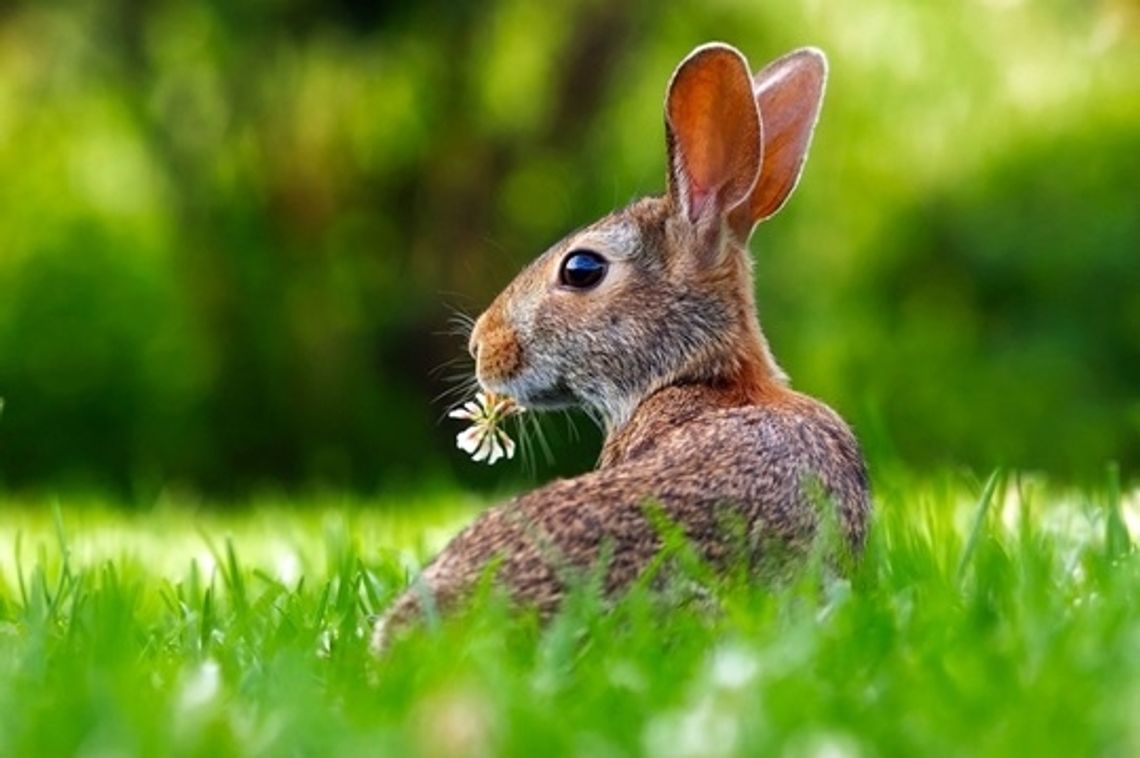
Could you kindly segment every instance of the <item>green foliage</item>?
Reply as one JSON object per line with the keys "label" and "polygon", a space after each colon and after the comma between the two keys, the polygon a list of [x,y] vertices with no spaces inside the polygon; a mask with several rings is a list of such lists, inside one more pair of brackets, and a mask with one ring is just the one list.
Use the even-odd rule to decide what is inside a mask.
{"label": "green foliage", "polygon": [[[973,445],[983,459],[998,459],[1055,470],[1092,470],[1114,456],[1133,463],[1140,457],[1140,427],[1136,422],[1140,365],[1140,313],[1138,309],[1140,220],[1133,195],[1122,189],[1140,173],[1140,129],[1101,128],[1094,132],[1025,144],[1017,155],[988,169],[973,186],[929,196],[911,214],[900,217],[900,242],[861,290],[877,312],[861,346],[906,358],[884,361],[870,382],[897,440],[915,458],[932,459],[947,442],[959,450]],[[907,420],[937,418],[943,439],[933,439],[926,428]],[[1098,191],[1106,185],[1123,188],[1115,195]],[[958,411],[958,419],[947,418],[949,409]]]}
{"label": "green foliage", "polygon": [[509,614],[494,593],[485,593],[465,612],[397,643],[379,663],[367,656],[368,618],[405,585],[407,563],[435,549],[439,537],[415,546],[425,533],[452,532],[472,508],[443,496],[416,503],[260,502],[238,511],[166,509],[131,516],[96,503],[68,503],[52,517],[34,503],[9,503],[0,541],[17,549],[0,567],[0,753],[22,755],[91,752],[204,755],[375,753],[412,754],[749,754],[841,752],[845,754],[1131,754],[1140,742],[1133,711],[1140,688],[1140,563],[1127,535],[1137,516],[1137,492],[1121,493],[1114,473],[1107,487],[1083,493],[1055,489],[1022,477],[991,478],[982,491],[945,478],[922,485],[901,476],[880,482],[880,510],[864,557],[851,574],[840,578],[818,558],[780,588],[759,586],[746,570],[716,578],[680,543],[675,565],[703,589],[693,604],[679,608],[641,586],[610,610],[584,582],[550,626]]}
{"label": "green foliage", "polygon": [[[800,387],[825,397],[855,423],[876,458],[934,465],[946,460],[1046,468],[1064,474],[1086,473],[1113,457],[1130,478],[1140,457],[1140,307],[1136,198],[1140,21],[1128,2],[916,3],[905,0],[842,2],[603,3],[592,0],[468,3],[159,2],[15,0],[0,10],[0,355],[0,392],[9,402],[0,437],[0,481],[10,486],[110,485],[145,502],[166,483],[238,493],[270,483],[347,485],[369,490],[427,476],[493,477],[452,453],[452,430],[436,426],[445,379],[431,370],[463,356],[462,340],[444,336],[451,306],[475,314],[526,261],[566,232],[665,182],[660,100],[671,69],[689,49],[712,38],[733,42],[759,64],[797,45],[817,44],[831,56],[828,97],[804,180],[785,212],[758,231],[754,243],[762,320],[779,358]],[[555,442],[563,472],[590,464],[592,448]]]}

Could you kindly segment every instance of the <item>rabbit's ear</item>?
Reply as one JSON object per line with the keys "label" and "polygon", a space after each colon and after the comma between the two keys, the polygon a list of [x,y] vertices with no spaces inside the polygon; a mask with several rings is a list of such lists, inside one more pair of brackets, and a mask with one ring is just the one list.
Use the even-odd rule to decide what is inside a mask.
{"label": "rabbit's ear", "polygon": [[668,89],[665,114],[669,163],[669,191],[676,205],[693,224],[708,228],[708,223],[714,221],[718,230],[721,219],[733,208],[747,199],[759,173],[762,147],[760,121],[747,62],[737,50],[724,44],[711,44],[697,48],[677,67]]}
{"label": "rabbit's ear", "polygon": [[791,52],[770,64],[754,76],[755,96],[762,122],[763,136],[763,157],[760,174],[748,203],[738,207],[732,217],[732,226],[746,235],[754,225],[770,217],[781,208],[796,186],[804,165],[821,106],[827,72],[826,57],[819,49],[804,48]]}

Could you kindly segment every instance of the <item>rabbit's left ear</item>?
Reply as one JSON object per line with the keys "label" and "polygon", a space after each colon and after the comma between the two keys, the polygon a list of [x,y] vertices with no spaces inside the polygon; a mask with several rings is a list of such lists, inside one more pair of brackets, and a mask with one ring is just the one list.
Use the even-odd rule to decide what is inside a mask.
{"label": "rabbit's left ear", "polygon": [[746,60],[735,48],[722,44],[711,44],[697,48],[678,66],[669,85],[665,113],[669,167],[669,193],[680,212],[699,230],[717,229],[728,212],[748,198],[760,172],[762,147],[760,118],[753,91],[753,83]]}

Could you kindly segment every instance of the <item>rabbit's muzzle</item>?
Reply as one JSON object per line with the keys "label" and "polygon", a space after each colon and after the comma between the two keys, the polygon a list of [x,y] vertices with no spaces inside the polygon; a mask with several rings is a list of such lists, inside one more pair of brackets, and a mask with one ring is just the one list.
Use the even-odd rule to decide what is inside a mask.
{"label": "rabbit's muzzle", "polygon": [[515,332],[505,321],[500,310],[495,307],[486,312],[477,320],[470,337],[469,350],[476,363],[476,376],[482,384],[494,386],[509,380],[520,370],[522,361],[521,349]]}

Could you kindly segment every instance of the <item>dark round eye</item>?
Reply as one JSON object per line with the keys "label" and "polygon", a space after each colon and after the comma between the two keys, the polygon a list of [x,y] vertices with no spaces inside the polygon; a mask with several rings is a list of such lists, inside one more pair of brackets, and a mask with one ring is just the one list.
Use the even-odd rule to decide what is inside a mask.
{"label": "dark round eye", "polygon": [[565,286],[577,289],[588,289],[597,285],[604,278],[609,264],[600,254],[589,250],[580,249],[573,251],[563,260],[559,276],[560,283]]}

